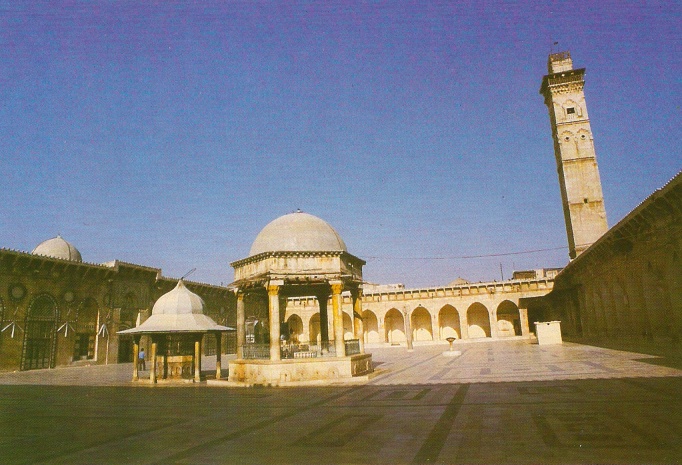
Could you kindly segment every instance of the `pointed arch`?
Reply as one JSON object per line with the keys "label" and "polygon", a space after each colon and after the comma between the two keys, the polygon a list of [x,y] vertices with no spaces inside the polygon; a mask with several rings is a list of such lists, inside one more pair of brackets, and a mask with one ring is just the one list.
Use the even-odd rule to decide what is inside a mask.
{"label": "pointed arch", "polygon": [[425,307],[419,306],[411,312],[410,320],[413,338],[414,341],[429,341],[433,340],[433,332],[431,315]]}
{"label": "pointed arch", "polygon": [[28,370],[54,367],[56,348],[56,326],[58,318],[58,309],[56,300],[50,294],[40,294],[33,298],[28,307],[21,365],[21,370]]}
{"label": "pointed arch", "polygon": [[482,338],[491,337],[491,331],[490,318],[488,310],[483,304],[477,302],[468,307],[467,313],[467,320],[469,325],[468,330],[469,338]]}
{"label": "pointed arch", "polygon": [[386,314],[384,320],[386,341],[392,344],[398,344],[406,341],[404,318],[402,313],[393,307]]}
{"label": "pointed arch", "polygon": [[364,341],[366,344],[371,343],[376,343],[380,342],[380,339],[378,329],[378,321],[376,315],[370,310],[364,310],[362,314],[364,333]]}
{"label": "pointed arch", "polygon": [[347,312],[342,312],[343,324],[344,340],[350,340],[355,338],[353,330],[353,324],[350,316]]}
{"label": "pointed arch", "polygon": [[87,298],[82,301],[78,307],[76,316],[74,349],[73,356],[73,360],[77,360],[86,359],[91,360],[95,358],[95,346],[97,331],[97,326],[99,307],[97,301],[92,298]]}
{"label": "pointed arch", "polygon": [[443,306],[439,312],[438,318],[439,324],[440,339],[443,340],[449,337],[453,337],[457,339],[461,339],[461,331],[458,311],[450,304]]}
{"label": "pointed arch", "polygon": [[319,344],[321,340],[320,325],[320,314],[321,313],[317,312],[312,315],[309,321],[309,343],[314,345]]}
{"label": "pointed arch", "polygon": [[303,334],[303,322],[300,316],[296,314],[293,314],[288,318],[287,323],[289,330],[289,341],[293,343],[299,343]]}
{"label": "pointed arch", "polygon": [[519,336],[522,334],[521,325],[520,314],[518,306],[509,300],[505,300],[498,305],[496,313],[497,313],[497,321],[498,337],[504,337]]}

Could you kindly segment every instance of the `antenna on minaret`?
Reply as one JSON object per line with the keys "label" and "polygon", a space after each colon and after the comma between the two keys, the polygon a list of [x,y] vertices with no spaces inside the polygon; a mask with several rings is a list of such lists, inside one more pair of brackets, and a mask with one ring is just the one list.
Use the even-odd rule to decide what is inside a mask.
{"label": "antenna on minaret", "polygon": [[196,271],[196,268],[193,268],[190,270],[184,275],[179,279],[182,280],[183,280],[189,276],[194,272]]}

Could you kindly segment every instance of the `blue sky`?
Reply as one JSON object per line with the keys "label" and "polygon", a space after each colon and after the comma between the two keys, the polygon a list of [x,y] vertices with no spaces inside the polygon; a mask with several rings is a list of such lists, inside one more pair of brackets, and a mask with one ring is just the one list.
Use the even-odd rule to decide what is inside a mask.
{"label": "blue sky", "polygon": [[[232,281],[230,262],[245,257],[255,236],[269,221],[298,208],[327,220],[343,236],[350,252],[367,260],[365,279],[372,282],[402,282],[409,286],[444,285],[459,276],[475,281],[510,277],[512,269],[565,266],[568,254],[547,109],[538,93],[551,43],[571,52],[575,67],[587,67],[586,93],[610,226],[682,169],[680,112],[682,64],[682,8],[678,2],[470,2],[288,2],[0,2],[0,246],[27,251],[58,233],[78,247],[85,261],[98,263],[116,259],[162,268],[165,275],[178,277],[196,266],[192,279],[217,284]],[[457,258],[539,250],[555,250],[479,258]]]}

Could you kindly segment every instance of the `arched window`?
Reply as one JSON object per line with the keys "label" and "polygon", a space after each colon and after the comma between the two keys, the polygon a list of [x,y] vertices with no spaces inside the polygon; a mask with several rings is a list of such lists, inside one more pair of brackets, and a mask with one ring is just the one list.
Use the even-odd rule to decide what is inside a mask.
{"label": "arched window", "polygon": [[34,298],[29,305],[27,315],[21,366],[22,370],[49,368],[54,366],[54,361],[56,341],[57,306],[55,300],[51,295],[43,294]]}

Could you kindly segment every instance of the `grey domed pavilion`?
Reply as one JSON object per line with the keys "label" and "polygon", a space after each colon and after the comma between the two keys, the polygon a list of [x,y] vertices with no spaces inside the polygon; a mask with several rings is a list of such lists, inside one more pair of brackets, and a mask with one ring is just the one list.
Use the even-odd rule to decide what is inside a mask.
{"label": "grey domed pavilion", "polygon": [[[150,382],[155,383],[158,379],[194,379],[195,383],[200,381],[201,365],[201,342],[205,333],[215,335],[218,347],[220,347],[221,333],[235,329],[219,325],[204,313],[204,303],[200,296],[190,291],[181,278],[174,289],[160,297],[153,306],[152,315],[139,326],[118,333],[134,336],[134,364],[133,381],[138,381],[138,367],[136,362],[139,355],[139,341],[142,334],[151,336]],[[221,365],[219,350],[216,360],[216,379],[221,378]]]}
{"label": "grey domed pavilion", "polygon": [[[264,227],[253,243],[248,257],[231,263],[235,273],[235,281],[231,284],[237,295],[237,359],[230,362],[229,381],[264,384],[279,384],[289,382],[343,379],[372,372],[371,354],[364,354],[361,299],[362,295],[362,267],[366,262],[349,253],[344,242],[334,228],[318,217],[298,211],[278,218]],[[320,340],[318,345],[289,343],[287,335],[281,332],[287,297],[313,296],[318,300],[320,311]],[[244,298],[254,296],[268,299],[267,326],[269,330],[267,346],[246,338],[247,306]],[[343,291],[349,291],[353,301],[354,340],[344,341],[342,295]],[[331,318],[328,314],[329,298],[332,302]]]}

